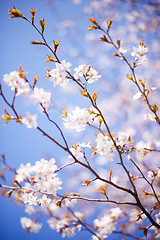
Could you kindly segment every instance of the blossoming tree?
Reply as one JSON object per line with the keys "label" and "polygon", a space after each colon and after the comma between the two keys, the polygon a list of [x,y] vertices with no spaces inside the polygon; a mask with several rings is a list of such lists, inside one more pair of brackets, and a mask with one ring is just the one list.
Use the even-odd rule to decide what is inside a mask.
{"label": "blossoming tree", "polygon": [[[5,126],[10,122],[25,125],[30,129],[34,128],[54,144],[55,149],[60,149],[64,150],[65,160],[60,167],[57,159],[41,159],[33,164],[20,164],[19,168],[10,167],[4,154],[0,155],[5,170],[15,173],[11,185],[1,184],[1,194],[13,199],[17,202],[24,204],[25,212],[29,215],[20,219],[22,227],[29,232],[39,233],[42,225],[38,218],[45,215],[50,228],[55,230],[64,236],[71,237],[86,229],[91,234],[91,238],[102,240],[110,237],[111,233],[132,239],[142,239],[147,236],[151,239],[158,239],[160,235],[160,220],[159,207],[160,201],[158,192],[160,172],[159,160],[160,144],[158,130],[160,124],[159,109],[155,92],[157,86],[148,86],[145,80],[138,77],[137,69],[142,68],[147,59],[148,48],[143,41],[134,45],[129,57],[125,55],[129,52],[122,47],[119,39],[114,40],[110,34],[113,20],[108,19],[103,27],[94,17],[90,18],[89,31],[94,30],[101,32],[100,40],[112,48],[118,61],[126,66],[127,71],[126,84],[129,83],[137,91],[128,104],[135,104],[135,100],[143,101],[143,106],[146,111],[145,116],[141,111],[142,132],[145,131],[145,119],[152,121],[152,129],[154,129],[154,138],[149,138],[145,143],[143,137],[141,140],[141,132],[137,133],[138,137],[133,134],[135,118],[130,120],[130,129],[116,124],[113,129],[108,122],[109,116],[105,116],[100,91],[94,88],[94,84],[99,83],[103,77],[93,66],[82,63],[73,69],[71,63],[66,60],[60,60],[58,52],[60,41],[54,41],[53,47],[49,45],[45,37],[45,31],[46,23],[44,18],[39,19],[39,27],[35,23],[36,10],[30,9],[31,18],[26,17],[15,6],[9,10],[10,18],[19,18],[30,24],[39,35],[41,39],[32,41],[31,44],[47,48],[50,53],[45,61],[53,63],[54,68],[46,70],[45,78],[53,83],[53,89],[49,92],[39,86],[39,78],[35,74],[32,82],[20,65],[19,71],[13,71],[3,75],[3,82],[0,86],[0,95],[6,105],[0,119],[5,121]],[[61,114],[57,119],[50,112],[53,91],[57,88],[67,88],[70,81],[75,85],[82,100],[86,103],[86,107],[81,108],[76,105],[71,109],[61,106]],[[17,110],[16,103],[21,97],[27,99],[34,105],[38,105],[49,123],[58,131],[58,136],[48,132],[40,126],[37,114],[27,111],[24,116]],[[89,133],[88,137],[83,141],[72,142],[71,138],[66,138],[65,128],[72,134]],[[8,85],[13,94],[12,101],[8,100],[3,89],[3,84]],[[70,169],[67,176],[62,174],[66,169]],[[104,171],[97,170],[100,163]],[[1,178],[4,179],[4,173],[1,173]],[[118,110],[123,114],[123,109]],[[76,96],[72,101],[76,102]]]}

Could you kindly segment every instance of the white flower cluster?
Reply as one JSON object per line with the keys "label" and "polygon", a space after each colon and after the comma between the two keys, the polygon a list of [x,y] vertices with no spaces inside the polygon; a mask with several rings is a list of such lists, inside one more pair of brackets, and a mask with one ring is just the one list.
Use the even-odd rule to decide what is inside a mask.
{"label": "white flower cluster", "polygon": [[54,87],[57,86],[65,87],[69,81],[69,79],[67,77],[67,73],[66,71],[70,72],[71,63],[70,62],[66,62],[64,59],[61,63],[60,65],[60,63],[56,63],[56,68],[50,71],[49,74],[50,79],[53,83]]}
{"label": "white flower cluster", "polygon": [[51,229],[57,230],[57,232],[61,232],[62,233],[62,237],[63,237],[67,236],[69,238],[74,236],[75,234],[75,228],[73,227],[69,227],[70,223],[69,218],[67,220],[67,218],[60,220],[59,220],[55,218],[50,218],[48,221],[48,223]]}
{"label": "white flower cluster", "polygon": [[[61,189],[61,185],[62,183],[61,181],[55,172],[57,168],[55,164],[55,158],[54,160],[53,158],[48,161],[44,159],[40,159],[42,160],[36,162],[35,165],[32,166],[28,163],[25,167],[22,163],[17,171],[17,174],[15,178],[19,183],[24,182],[22,181],[27,181],[27,183],[25,183],[25,189],[21,195],[21,201],[28,205],[37,205],[37,204],[41,205],[45,204],[46,205],[50,204],[51,199],[47,198],[46,194],[43,194],[44,192],[48,194],[48,195],[51,194],[55,196],[58,189]],[[41,192],[41,196],[39,196],[40,194]]]}
{"label": "white flower cluster", "polygon": [[16,91],[14,90],[18,91],[16,93],[16,95],[24,94],[23,95],[29,94],[28,93],[30,90],[29,84],[24,79],[19,76],[19,72],[15,71],[13,71],[9,74],[4,74],[3,80],[7,85],[11,87],[11,90]]}
{"label": "white flower cluster", "polygon": [[98,72],[89,65],[87,66],[84,64],[80,65],[78,67],[74,68],[75,73],[74,75],[75,79],[79,79],[79,77],[85,77],[88,83],[90,84],[96,81],[100,78],[101,78],[101,75],[98,75]]}
{"label": "white flower cluster", "polygon": [[37,223],[31,220],[30,218],[22,217],[20,220],[22,228],[27,230],[28,232],[37,233],[38,233],[42,226],[42,224],[41,224],[37,222]]}
{"label": "white flower cluster", "polygon": [[127,133],[123,132],[119,132],[116,143],[118,146],[123,147],[129,145],[131,142],[132,141],[130,137]]}
{"label": "white flower cluster", "polygon": [[118,207],[114,208],[111,208],[110,210],[110,214],[107,214],[103,216],[100,220],[96,219],[94,221],[95,228],[98,229],[98,233],[96,233],[99,238],[98,238],[94,235],[93,237],[92,235],[92,240],[96,240],[100,239],[103,240],[116,229],[116,222],[122,213],[121,209]]}
{"label": "white flower cluster", "polygon": [[67,128],[74,129],[78,132],[83,131],[85,128],[88,121],[89,116],[88,109],[85,108],[81,109],[78,107],[76,107],[71,113],[67,113],[67,117],[63,118],[64,124],[65,127]]}
{"label": "white flower cluster", "polygon": [[[83,158],[83,153],[80,146],[78,142],[77,143],[73,145],[70,149],[70,150],[74,156],[78,159]],[[68,157],[71,158],[71,156]]]}
{"label": "white flower cluster", "polygon": [[44,91],[44,89],[42,88],[38,89],[40,88],[35,87],[34,90],[33,94],[31,96],[33,100],[34,104],[39,103],[43,104],[44,106],[46,103],[50,103],[51,99],[51,93],[49,92]]}
{"label": "white flower cluster", "polygon": [[132,51],[131,56],[135,57],[135,60],[138,65],[140,65],[145,61],[147,60],[146,53],[148,52],[148,48],[147,47],[142,44],[144,43],[139,43],[141,44],[137,47],[133,46],[133,53]]}
{"label": "white flower cluster", "polygon": [[26,127],[28,128],[37,128],[38,126],[37,119],[37,115],[35,114],[26,113],[26,117],[24,118],[22,118],[22,123],[28,126]]}
{"label": "white flower cluster", "polygon": [[[78,159],[83,158],[84,154],[83,155],[84,148],[87,148],[85,147],[90,148],[91,148],[90,143],[86,144],[85,143],[81,143],[77,142],[77,143],[73,145],[70,149],[70,150],[74,156]],[[68,157],[71,158],[71,156]]]}
{"label": "white flower cluster", "polygon": [[[62,237],[66,237],[67,236],[69,238],[74,236],[75,234],[75,232],[76,228],[79,232],[81,229],[81,225],[79,224],[75,224],[77,220],[77,219],[73,217],[72,218],[69,216],[64,217],[63,219],[59,219],[52,217],[48,220],[48,223],[51,229],[57,230],[57,232],[61,232],[62,236]],[[77,217],[81,219],[83,215],[79,212],[75,212],[75,214]]]}
{"label": "white flower cluster", "polygon": [[113,152],[115,151],[115,147],[113,143],[113,142],[109,136],[105,135],[105,136],[102,134],[98,134],[95,141],[97,144],[95,151],[97,153],[101,155],[107,156],[111,161],[113,160],[113,156],[114,156]]}

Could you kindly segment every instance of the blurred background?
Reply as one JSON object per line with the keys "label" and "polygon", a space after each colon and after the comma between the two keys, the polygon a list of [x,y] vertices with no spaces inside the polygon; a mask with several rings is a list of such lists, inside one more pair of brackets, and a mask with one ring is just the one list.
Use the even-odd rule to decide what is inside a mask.
{"label": "blurred background", "polygon": [[[41,46],[30,45],[30,41],[37,40],[41,41],[40,37],[30,25],[22,19],[9,19],[8,10],[12,8],[12,4],[23,13],[24,16],[30,18],[30,14],[29,9],[38,9],[35,18],[35,24],[39,27],[39,19],[44,17],[47,24],[45,31],[45,36],[49,44],[53,47],[53,41],[61,40],[58,52],[59,60],[65,60],[72,63],[72,74],[74,68],[80,64],[89,64],[94,68],[102,75],[102,79],[90,87],[91,92],[94,91],[99,93],[98,103],[107,118],[111,131],[117,132],[127,130],[136,141],[151,141],[155,144],[154,139],[159,139],[159,134],[153,122],[146,121],[141,117],[149,111],[141,100],[132,101],[134,96],[138,91],[127,79],[126,74],[130,74],[128,66],[119,59],[113,56],[114,50],[111,46],[99,41],[103,33],[96,31],[87,31],[87,28],[91,25],[88,19],[95,15],[96,20],[106,27],[106,20],[113,19],[113,25],[111,29],[111,34],[114,40],[121,39],[122,47],[128,50],[126,54],[128,60],[132,62],[134,60],[131,54],[133,46],[137,46],[143,40],[145,45],[149,48],[147,63],[137,69],[137,75],[146,80],[148,87],[152,87],[157,86],[157,91],[150,96],[153,102],[160,103],[159,94],[160,80],[159,82],[160,50],[159,34],[160,12],[160,1],[103,0],[100,1],[96,0],[23,0],[1,1],[0,14],[1,27],[0,32],[1,59],[0,80],[2,82],[4,74],[8,74],[12,71],[18,71],[20,65],[24,69],[30,82],[33,82],[34,74],[39,76],[37,86],[42,87],[47,91],[52,91],[52,105],[50,109],[50,114],[55,121],[63,128],[62,120],[58,117],[62,114],[63,105],[68,111],[77,106],[82,107],[90,107],[87,99],[83,99],[79,92],[79,88],[71,82],[68,87],[63,89],[59,87],[53,88],[51,82],[43,76],[47,73],[47,69],[52,70],[55,64],[44,62],[48,55],[50,55],[49,50]],[[8,164],[17,168],[21,163],[25,164],[29,162],[33,164],[42,158],[49,159],[54,156],[59,167],[64,163],[67,157],[61,149],[59,149],[51,142],[34,129],[28,130],[25,126],[17,124],[10,123],[4,128],[4,122],[0,120],[0,154],[4,153]],[[29,234],[21,228],[19,218],[25,215],[23,206],[16,205],[12,200],[1,196],[0,201],[0,239],[4,240],[19,239],[62,239],[61,235],[51,230],[45,220],[42,219],[43,227],[38,234]],[[38,107],[33,105],[27,100],[19,96],[16,101],[16,109],[24,117],[26,112],[36,112],[38,115],[38,123],[44,130],[55,136],[60,142],[61,139],[56,130],[48,123]],[[89,129],[84,133],[76,133],[73,131],[63,129],[65,134],[68,138],[69,145],[72,145],[78,141],[83,141],[87,142],[96,133]],[[106,163],[104,159],[95,161],[97,171],[102,172]],[[13,94],[8,87],[2,83],[4,93],[7,99],[11,101]],[[72,239],[90,239],[91,235],[83,231]],[[67,187],[70,183],[66,170],[65,174],[61,173]],[[0,99],[0,113],[3,114],[3,110],[5,105],[1,97]],[[79,178],[82,183],[86,176],[90,177],[84,170],[84,177]],[[13,176],[9,175],[7,179],[8,185]],[[77,169],[72,176],[77,175],[78,167]],[[111,239],[117,239],[114,235]],[[72,185],[76,190],[76,185]]]}

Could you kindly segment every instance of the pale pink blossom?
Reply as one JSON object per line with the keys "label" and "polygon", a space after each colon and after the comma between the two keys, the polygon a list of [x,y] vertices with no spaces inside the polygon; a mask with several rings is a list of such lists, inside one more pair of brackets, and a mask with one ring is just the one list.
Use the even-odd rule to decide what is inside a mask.
{"label": "pale pink blossom", "polygon": [[22,228],[27,230],[29,232],[38,233],[40,230],[42,226],[43,225],[37,222],[32,221],[30,218],[22,217],[20,220]]}
{"label": "pale pink blossom", "polygon": [[29,192],[29,193],[25,191],[24,191],[20,198],[20,199],[23,203],[27,205],[31,205],[32,207],[32,205],[36,206],[37,204],[37,198],[36,194],[35,196],[33,192]]}
{"label": "pale pink blossom", "polygon": [[26,113],[26,117],[24,118],[22,118],[22,123],[28,126],[26,127],[28,128],[37,128],[38,126],[37,119],[37,115],[36,114]]}
{"label": "pale pink blossom", "polygon": [[114,145],[110,137],[106,135],[105,136],[102,134],[98,134],[95,141],[97,143],[96,150],[95,150],[98,154],[107,156],[109,160],[110,159],[112,162],[114,154],[112,153],[116,150],[115,149]]}
{"label": "pale pink blossom", "polygon": [[35,87],[34,90],[34,92],[31,96],[33,100],[34,104],[39,103],[43,104],[44,106],[46,103],[50,103],[51,99],[51,93],[49,92],[44,91],[44,89],[42,88],[38,89],[40,88]]}
{"label": "pale pink blossom", "polygon": [[67,72],[66,71],[70,72],[70,68],[71,64],[70,62],[66,62],[64,59],[60,65],[60,63],[56,63],[56,68],[51,70],[49,73],[50,80],[52,81],[54,86],[59,86],[64,87],[68,84],[69,80],[67,76]]}
{"label": "pale pink blossom", "polygon": [[[74,156],[78,159],[84,158],[83,157],[83,152],[80,146],[79,145],[78,141],[77,143],[73,145],[70,149],[70,150]],[[72,157],[70,156],[69,156],[70,158]]]}
{"label": "pale pink blossom", "polygon": [[7,85],[11,87],[11,90],[15,91],[16,89],[16,95],[21,95],[19,94],[27,95],[29,93],[30,89],[28,82],[27,82],[22,78],[19,76],[19,72],[14,71],[9,74],[6,74],[3,76],[3,80]]}
{"label": "pale pink blossom", "polygon": [[16,176],[15,178],[19,183],[30,178],[31,177],[32,169],[31,164],[29,163],[25,164],[27,165],[21,164],[19,170],[18,168],[16,172]]}
{"label": "pale pink blossom", "polygon": [[131,56],[135,57],[136,65],[140,65],[145,61],[147,60],[146,53],[148,52],[148,48],[141,43],[138,47],[133,46],[133,53],[132,51]]}
{"label": "pale pink blossom", "polygon": [[100,77],[101,79],[101,75],[98,75],[98,72],[89,65],[87,66],[84,64],[82,64],[75,68],[74,69],[75,72],[74,76],[77,80],[80,77],[85,77],[86,80],[89,84],[94,82],[98,80]]}
{"label": "pale pink blossom", "polygon": [[152,181],[154,178],[154,172],[152,171],[148,171],[148,174],[147,174],[149,178],[151,178]]}
{"label": "pale pink blossom", "polygon": [[43,207],[48,207],[50,205],[51,201],[51,199],[46,196],[48,195],[43,195],[41,199],[40,197],[38,200],[39,205]]}
{"label": "pale pink blossom", "polygon": [[85,108],[81,109],[78,107],[76,107],[71,113],[67,113],[67,116],[64,118],[63,119],[64,126],[67,128],[74,129],[78,132],[83,131],[85,128],[88,121],[89,116],[88,109]]}

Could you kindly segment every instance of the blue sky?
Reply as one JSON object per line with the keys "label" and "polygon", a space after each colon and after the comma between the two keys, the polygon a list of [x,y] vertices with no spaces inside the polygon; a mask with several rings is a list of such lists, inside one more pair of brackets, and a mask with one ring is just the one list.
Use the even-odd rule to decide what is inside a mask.
{"label": "blue sky", "polygon": [[[48,53],[45,49],[30,45],[30,41],[39,39],[38,34],[33,30],[31,26],[21,19],[9,19],[8,10],[12,8],[12,4],[28,17],[30,17],[29,8],[38,9],[37,14],[37,24],[39,18],[45,17],[45,21],[48,23],[46,29],[47,39],[51,42],[59,39],[55,30],[56,23],[60,20],[60,17],[65,19],[72,13],[76,14],[76,7],[73,12],[72,4],[66,4],[66,1],[57,1],[56,8],[51,6],[47,6],[45,1],[37,0],[32,1],[30,0],[1,1],[0,15],[1,25],[0,35],[1,55],[1,59],[0,82],[3,78],[3,75],[12,71],[18,71],[19,64],[24,68],[25,72],[29,72],[28,76],[33,78],[33,74],[40,75],[40,79],[42,86],[44,79],[43,77],[46,72],[46,65],[44,62]],[[4,127],[2,122],[0,122],[0,130],[1,134],[0,143],[0,153],[5,153],[8,164],[18,167],[22,161],[25,165],[28,161],[33,163],[48,155],[48,153],[56,157],[60,154],[61,150],[55,151],[53,150],[55,146],[46,139],[42,138],[42,136],[34,130],[27,131],[27,128],[16,124],[10,124],[6,127]],[[1,197],[0,200],[0,217],[1,221],[0,228],[0,239],[2,240],[25,239],[23,240],[31,239],[38,240],[47,239],[62,239],[62,236],[49,228],[45,220],[44,225],[39,234],[30,234],[23,230],[20,225],[20,217],[25,216],[24,208],[16,205],[12,200]],[[12,93],[8,87],[3,85],[3,89],[7,98],[10,99]],[[23,106],[27,104],[23,102],[16,104],[19,110],[24,113]],[[3,113],[4,102],[0,98],[0,112]],[[80,237],[76,237],[76,239],[83,239]],[[32,107],[28,106],[29,110]],[[9,178],[11,180],[10,175]]]}

